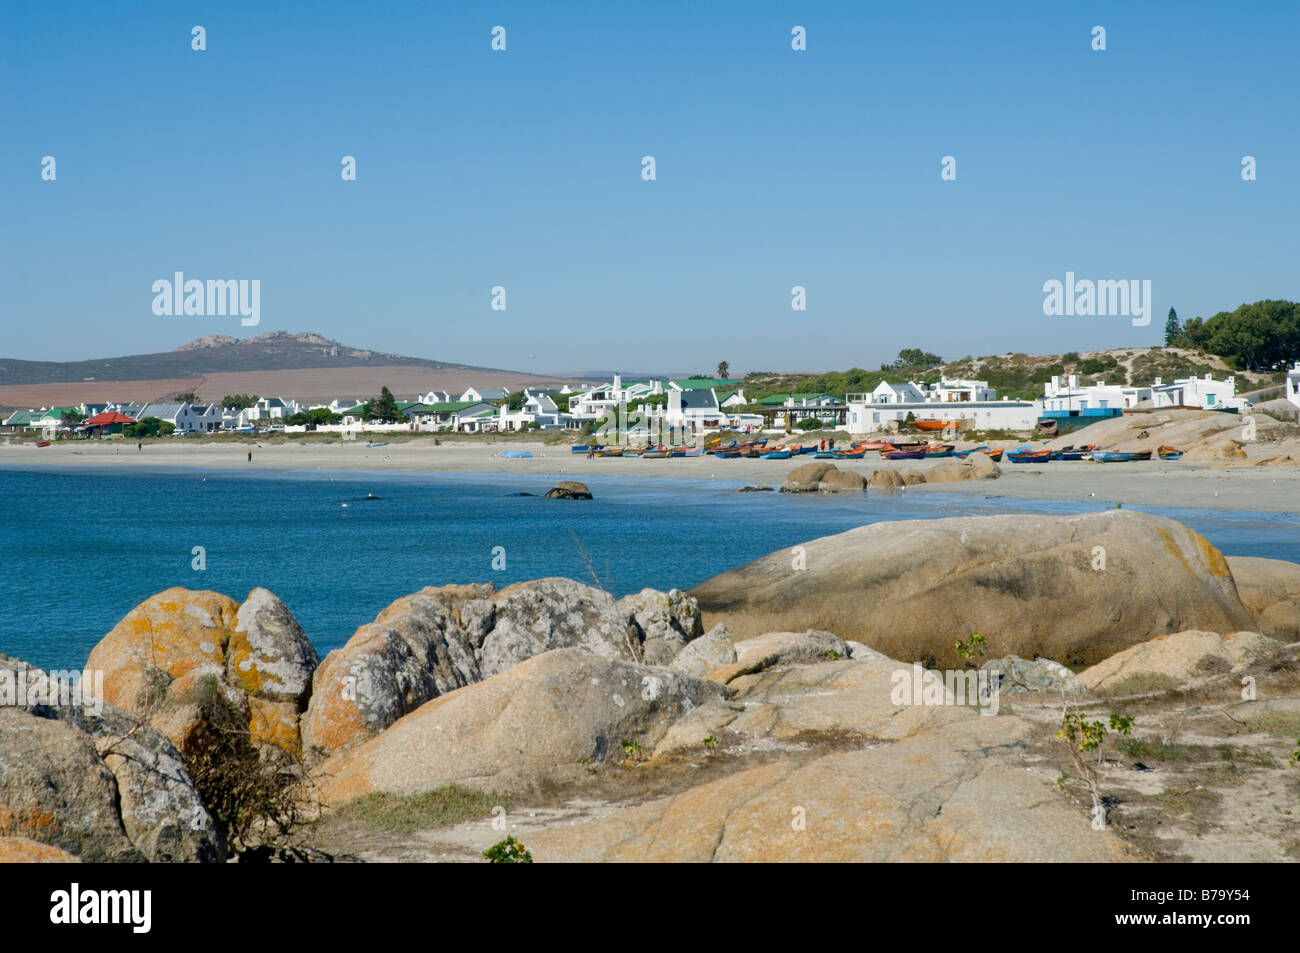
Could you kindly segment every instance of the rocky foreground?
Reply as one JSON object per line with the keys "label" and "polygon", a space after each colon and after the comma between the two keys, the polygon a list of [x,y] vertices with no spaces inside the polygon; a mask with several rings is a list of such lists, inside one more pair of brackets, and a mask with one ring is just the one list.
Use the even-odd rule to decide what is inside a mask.
{"label": "rocky foreground", "polygon": [[[998,516],[875,524],[773,554],[684,592],[647,590],[621,599],[567,579],[430,587],[396,601],[322,661],[284,603],[262,588],[240,603],[218,593],[171,589],[138,605],[91,651],[86,668],[103,672],[103,706],[64,705],[22,661],[0,656],[0,690],[22,678],[29,690],[0,709],[0,861],[472,860],[510,833],[539,861],[720,860],[1136,861],[1162,859],[1300,860],[1300,767],[1288,764],[1300,733],[1300,565],[1265,559],[1229,559],[1180,523],[1129,511],[1067,517]],[[1071,711],[1112,729],[1084,758],[1057,736]],[[1129,734],[1107,720],[1132,718]]]}

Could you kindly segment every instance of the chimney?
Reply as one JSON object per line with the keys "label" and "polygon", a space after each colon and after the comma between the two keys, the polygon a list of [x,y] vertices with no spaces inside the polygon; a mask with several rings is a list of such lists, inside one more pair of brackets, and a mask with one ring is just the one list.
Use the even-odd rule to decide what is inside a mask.
{"label": "chimney", "polygon": [[1068,384],[1071,389],[1076,389],[1078,386],[1078,377],[1075,373],[1068,376]]}

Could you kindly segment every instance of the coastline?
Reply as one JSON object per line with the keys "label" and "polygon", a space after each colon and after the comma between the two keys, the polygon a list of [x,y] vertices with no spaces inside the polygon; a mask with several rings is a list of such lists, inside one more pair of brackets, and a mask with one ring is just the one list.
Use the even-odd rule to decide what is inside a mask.
{"label": "coastline", "polygon": [[[712,457],[661,459],[588,458],[569,452],[568,447],[510,441],[501,444],[447,442],[434,447],[432,440],[418,440],[368,448],[363,442],[228,444],[202,441],[148,444],[139,452],[132,444],[68,442],[43,447],[0,445],[0,469],[93,469],[106,472],[164,468],[258,472],[267,470],[409,472],[464,474],[515,474],[573,479],[595,476],[618,476],[654,481],[666,479],[712,480],[777,487],[793,468],[809,460],[720,459]],[[989,498],[1115,503],[1181,509],[1300,513],[1300,468],[1149,461],[1137,463],[1056,462],[1043,465],[1001,464],[1002,476],[995,480],[955,482],[908,487],[906,494],[950,493]],[[941,461],[886,461],[869,457],[855,461],[836,461],[837,467],[869,475],[874,470],[914,468],[922,473]],[[532,458],[504,458],[506,450],[532,452]],[[253,463],[245,458],[251,446]]]}

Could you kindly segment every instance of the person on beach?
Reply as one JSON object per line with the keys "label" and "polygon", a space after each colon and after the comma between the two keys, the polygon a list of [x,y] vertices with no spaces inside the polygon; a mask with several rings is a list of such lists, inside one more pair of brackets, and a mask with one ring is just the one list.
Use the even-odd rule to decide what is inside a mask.
{"label": "person on beach", "polygon": [[137,442],[137,448],[138,452],[142,450],[142,441]]}
{"label": "person on beach", "polygon": [[250,464],[252,460],[252,453],[251,449],[249,449],[247,455],[247,459]]}

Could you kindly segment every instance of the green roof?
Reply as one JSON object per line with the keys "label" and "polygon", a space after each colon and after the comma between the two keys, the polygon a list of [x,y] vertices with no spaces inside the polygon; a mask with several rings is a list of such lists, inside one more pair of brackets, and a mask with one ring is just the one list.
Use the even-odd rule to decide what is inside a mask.
{"label": "green roof", "polygon": [[4,422],[5,425],[14,426],[25,426],[32,422],[34,412],[29,410],[15,410]]}
{"label": "green roof", "polygon": [[764,405],[780,405],[793,395],[787,394],[773,394],[759,399],[758,403]]}
{"label": "green roof", "polygon": [[683,390],[701,390],[719,387],[728,387],[732,388],[743,383],[743,379],[721,379],[699,378],[674,379],[670,383]]}

